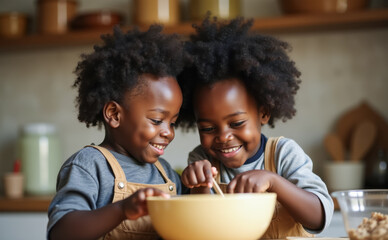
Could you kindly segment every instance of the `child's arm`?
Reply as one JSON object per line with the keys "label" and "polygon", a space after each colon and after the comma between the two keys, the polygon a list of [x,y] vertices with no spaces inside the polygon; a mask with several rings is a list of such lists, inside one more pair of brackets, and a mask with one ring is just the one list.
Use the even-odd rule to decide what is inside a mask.
{"label": "child's arm", "polygon": [[96,239],[102,236],[112,230],[124,220],[127,219],[134,220],[140,217],[148,214],[146,199],[149,196],[162,196],[167,198],[170,196],[158,189],[150,188],[145,188],[139,190],[126,199],[116,202],[95,210],[89,211],[74,211],[67,214],[55,224],[50,233],[50,239]]}
{"label": "child's arm", "polygon": [[187,187],[191,189],[191,193],[210,193],[210,189],[213,185],[213,177],[217,175],[217,171],[215,167],[212,167],[211,163],[207,160],[199,160],[201,161],[196,161],[190,164],[186,167],[182,173],[181,179],[183,184]]}
{"label": "child's arm", "polygon": [[264,170],[251,170],[238,175],[229,183],[227,191],[229,193],[270,192],[277,193],[277,199],[290,213],[294,218],[297,221],[307,228],[314,230],[322,229],[324,224],[324,209],[318,197],[314,194],[304,190],[298,187],[284,178],[272,172]]}

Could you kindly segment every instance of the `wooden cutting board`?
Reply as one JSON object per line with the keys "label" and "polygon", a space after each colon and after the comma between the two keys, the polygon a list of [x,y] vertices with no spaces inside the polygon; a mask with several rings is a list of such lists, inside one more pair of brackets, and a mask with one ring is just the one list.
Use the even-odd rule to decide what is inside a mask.
{"label": "wooden cutting board", "polygon": [[345,147],[348,151],[350,148],[350,139],[355,128],[359,123],[366,120],[370,120],[376,125],[377,129],[377,134],[375,143],[370,152],[377,152],[378,148],[382,148],[388,151],[388,124],[386,120],[383,116],[374,109],[365,101],[360,104],[354,108],[343,114],[338,120],[336,126],[336,132],[344,144]]}

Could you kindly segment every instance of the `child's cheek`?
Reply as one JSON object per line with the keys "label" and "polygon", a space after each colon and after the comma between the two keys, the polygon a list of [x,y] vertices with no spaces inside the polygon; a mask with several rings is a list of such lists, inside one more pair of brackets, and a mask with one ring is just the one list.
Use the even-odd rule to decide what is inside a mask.
{"label": "child's cheek", "polygon": [[154,138],[157,134],[156,128],[151,125],[143,125],[141,130],[139,131],[142,141],[147,141],[147,142]]}
{"label": "child's cheek", "polygon": [[205,134],[200,134],[200,140],[202,147],[206,149],[210,149],[213,143],[213,137],[210,136]]}

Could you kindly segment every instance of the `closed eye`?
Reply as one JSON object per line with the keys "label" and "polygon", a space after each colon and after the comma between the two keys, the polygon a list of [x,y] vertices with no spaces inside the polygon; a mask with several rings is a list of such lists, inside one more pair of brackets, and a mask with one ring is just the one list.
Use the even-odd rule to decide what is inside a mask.
{"label": "closed eye", "polygon": [[211,132],[216,128],[212,127],[202,127],[204,128],[199,127],[199,131],[202,132]]}
{"label": "closed eye", "polygon": [[162,122],[161,120],[154,119],[150,119],[155,125],[159,125],[163,123]]}
{"label": "closed eye", "polygon": [[230,123],[230,125],[233,129],[234,128],[242,126],[245,122],[246,121],[238,121],[240,122],[236,122]]}

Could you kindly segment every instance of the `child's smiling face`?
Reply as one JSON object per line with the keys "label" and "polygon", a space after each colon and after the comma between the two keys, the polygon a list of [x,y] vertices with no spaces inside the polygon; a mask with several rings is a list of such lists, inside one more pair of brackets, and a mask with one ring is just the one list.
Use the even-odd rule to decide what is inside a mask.
{"label": "child's smiling face", "polygon": [[159,156],[163,154],[166,147],[175,138],[174,127],[182,102],[182,94],[179,86],[175,78],[171,77],[158,77],[148,74],[143,74],[140,81],[142,82],[140,87],[126,94],[124,99],[124,103],[121,110],[120,123],[118,128],[115,128],[115,140],[120,146],[116,145],[117,151],[123,154],[131,156],[140,162],[152,163],[156,162]]}
{"label": "child's smiling face", "polygon": [[246,160],[254,155],[258,150],[260,146],[261,132],[261,125],[268,123],[269,117],[262,111],[259,112],[256,104],[253,98],[248,93],[242,82],[237,79],[233,78],[219,81],[211,86],[200,87],[196,90],[194,98],[194,105],[195,115],[200,136],[201,144],[206,151],[213,157],[219,160],[226,166],[230,168],[236,168],[242,166]]}

